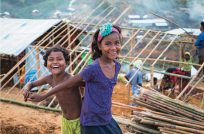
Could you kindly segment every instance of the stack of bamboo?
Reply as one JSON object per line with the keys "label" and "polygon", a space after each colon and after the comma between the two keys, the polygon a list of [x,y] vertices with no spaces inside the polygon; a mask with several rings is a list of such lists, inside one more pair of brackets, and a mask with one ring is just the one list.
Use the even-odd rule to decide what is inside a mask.
{"label": "stack of bamboo", "polygon": [[140,96],[133,96],[133,101],[137,104],[147,108],[147,110],[141,111],[133,111],[133,117],[132,121],[128,126],[128,130],[133,132],[140,133],[151,133],[160,134],[158,133],[173,134],[177,133],[180,134],[204,134],[204,111],[196,107],[194,107],[181,101],[172,99],[157,92],[155,92],[151,90],[142,89]]}

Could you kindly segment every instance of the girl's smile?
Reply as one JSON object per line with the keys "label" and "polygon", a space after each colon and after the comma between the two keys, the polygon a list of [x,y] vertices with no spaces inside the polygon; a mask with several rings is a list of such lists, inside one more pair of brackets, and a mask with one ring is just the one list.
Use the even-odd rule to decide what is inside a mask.
{"label": "girl's smile", "polygon": [[100,44],[99,43],[99,48],[102,52],[102,57],[112,60],[116,59],[118,56],[121,49],[121,43],[120,38],[118,33],[113,33],[105,37],[104,38]]}

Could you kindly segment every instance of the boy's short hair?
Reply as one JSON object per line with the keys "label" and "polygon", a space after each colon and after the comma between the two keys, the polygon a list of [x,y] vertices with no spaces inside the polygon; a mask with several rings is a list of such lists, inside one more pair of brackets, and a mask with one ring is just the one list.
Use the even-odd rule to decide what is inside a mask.
{"label": "boy's short hair", "polygon": [[66,63],[67,64],[69,60],[69,54],[67,50],[65,48],[61,47],[54,47],[47,49],[45,55],[43,56],[44,62],[44,66],[48,67],[47,66],[47,62],[48,56],[49,56],[51,52],[62,52]]}
{"label": "boy's short hair", "polygon": [[134,64],[130,64],[130,67],[134,67]]}
{"label": "boy's short hair", "polygon": [[204,29],[204,21],[201,21],[201,25]]}
{"label": "boy's short hair", "polygon": [[153,77],[153,80],[156,81],[158,80],[157,77]]}

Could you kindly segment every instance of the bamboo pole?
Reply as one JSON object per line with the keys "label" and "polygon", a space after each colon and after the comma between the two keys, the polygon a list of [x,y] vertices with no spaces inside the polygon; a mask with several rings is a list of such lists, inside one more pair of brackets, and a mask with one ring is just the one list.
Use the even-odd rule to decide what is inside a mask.
{"label": "bamboo pole", "polygon": [[[148,96],[148,101],[152,101],[150,100],[152,99],[157,101],[154,101],[154,103],[158,103],[156,102],[159,101],[161,103],[156,105],[164,104],[165,102],[165,104],[168,108],[166,109],[170,109],[174,111],[179,108],[180,110],[175,112],[182,114],[181,115],[185,114],[184,113],[188,113],[187,114],[183,116],[188,116],[194,119],[196,119],[202,121],[204,120],[204,111],[186,104],[184,102],[168,98],[167,96],[161,95],[157,93],[157,94],[154,92],[150,91],[146,93],[144,91],[143,95],[144,97]],[[183,112],[180,111],[185,111],[182,113]]]}
{"label": "bamboo pole", "polygon": [[[8,93],[13,89],[12,87],[11,90],[10,89]],[[103,3],[102,1],[100,5]],[[15,84],[13,87],[16,86]],[[16,84],[18,84],[17,82]],[[97,9],[97,8],[96,7],[96,9]],[[61,31],[61,33],[62,33],[62,32]],[[59,35],[58,34],[58,36],[59,36]],[[61,38],[61,40],[62,40],[62,39]],[[58,40],[58,42],[59,42],[59,41]],[[56,44],[57,44],[57,43],[56,42]]]}
{"label": "bamboo pole", "polygon": [[[57,42],[59,42],[63,39],[62,37],[62,39]],[[69,31],[68,35],[70,33]],[[75,39],[76,39],[76,38],[75,37]],[[56,44],[57,44],[57,43],[56,42]]]}
{"label": "bamboo pole", "polygon": [[117,17],[113,22],[113,24],[116,24],[123,15],[125,15],[125,13],[129,10],[131,6],[129,6],[120,14],[121,15]]}
{"label": "bamboo pole", "polygon": [[[50,108],[54,101],[55,101],[56,97],[57,96],[54,96],[51,101],[48,105],[47,107]],[[59,103],[59,102],[58,101],[58,103]]]}
{"label": "bamboo pole", "polygon": [[25,103],[13,100],[12,99],[0,98],[1,103],[2,102],[5,102],[15,104],[22,106],[33,108],[37,109],[41,109],[50,111],[55,112],[61,112],[61,110],[58,110],[53,108],[49,108],[41,106],[38,106],[33,104]]}
{"label": "bamboo pole", "polygon": [[196,75],[194,76],[193,77],[182,91],[176,98],[177,101],[187,90],[189,86],[190,84],[191,86],[191,83],[195,80],[196,76],[200,73],[198,72],[202,72],[201,71],[204,66],[204,61],[203,63],[199,69]]}
{"label": "bamboo pole", "polygon": [[[115,8],[114,8],[102,19],[99,23],[98,22],[96,26],[102,22],[106,17],[110,15],[110,12],[111,14],[113,10],[114,12]],[[82,51],[79,55],[80,55],[86,50]],[[88,47],[92,44],[90,44],[86,47]],[[79,43],[80,44],[82,41]],[[77,48],[76,46],[75,49]],[[121,17],[120,15],[119,17]],[[85,38],[84,37],[84,39],[85,39]],[[90,50],[90,52],[91,52],[91,51]],[[88,53],[87,52],[87,54],[88,54]],[[76,60],[76,59],[75,58],[75,60]]]}
{"label": "bamboo pole", "polygon": [[[15,83],[17,84],[12,85],[14,86],[8,90],[7,94],[9,94],[12,90],[19,82],[19,80]],[[62,35],[60,34],[62,33],[67,29],[64,30],[53,39],[54,41],[58,36]],[[38,72],[39,74],[40,71],[39,69],[37,72],[30,80],[36,76]],[[34,64],[31,66],[31,69],[30,67],[28,71],[27,69],[27,72],[29,72],[29,70],[32,69],[33,66],[36,64]],[[30,54],[34,52],[34,51],[33,49],[30,53]],[[40,51],[39,53],[37,50],[36,55],[40,53]],[[47,47],[51,42],[46,45]],[[11,80],[14,75],[10,78]],[[60,41],[59,39],[58,43]],[[35,48],[38,49],[38,48],[39,47]],[[42,67],[38,68],[40,69]],[[26,74],[26,73],[25,71],[25,76]],[[56,44],[55,47],[57,44],[56,42]],[[25,66],[24,64],[23,67]],[[44,46],[44,48],[45,48],[45,47]],[[29,80],[29,82],[30,82],[30,81]]]}
{"label": "bamboo pole", "polygon": [[176,35],[175,37],[169,44],[158,57],[154,62],[152,65],[154,66],[158,60],[158,59],[162,58],[161,57],[168,49],[173,43],[177,37]]}
{"label": "bamboo pole", "polygon": [[150,68],[150,72],[151,76],[150,74],[151,80],[151,88],[155,89],[154,88],[154,78],[153,80],[154,74],[154,66],[151,65]]}
{"label": "bamboo pole", "polygon": [[185,103],[185,101],[190,94],[193,90],[198,84],[198,83],[202,82],[200,81],[204,79],[204,74],[191,88],[190,90],[185,96],[183,100]]}
{"label": "bamboo pole", "polygon": [[[163,62],[172,63],[178,64],[182,63],[186,63],[184,62],[171,60],[159,59],[158,60],[159,62]],[[128,56],[129,57],[121,56],[120,54],[119,58],[123,58],[130,59],[132,60],[130,61],[134,61],[131,59],[134,59],[136,57],[132,57]],[[148,57],[147,61],[154,61],[157,59],[149,58]],[[199,64],[193,63],[190,65],[197,66],[202,66]],[[143,61],[143,60],[147,58],[137,58],[138,59]]]}
{"label": "bamboo pole", "polygon": [[[70,35],[71,38],[76,31],[77,31],[77,27],[81,27],[83,23],[84,23],[88,20],[89,16],[90,18],[92,14],[100,7],[104,4],[104,1],[101,1],[99,5],[98,5],[86,16],[84,18],[80,23],[77,23],[80,25],[77,26],[75,31],[72,32],[74,33]],[[77,37],[73,40],[72,41],[68,46],[68,47],[72,45],[76,40],[79,36]],[[84,32],[80,32],[80,36],[81,34],[81,33],[85,32],[83,31]],[[109,8],[109,7],[108,6],[108,8]]]}
{"label": "bamboo pole", "polygon": [[[148,48],[157,37],[161,32],[157,32],[156,34],[151,40],[140,52],[132,61],[131,64],[136,61],[139,57],[146,49],[147,48]],[[160,40],[161,41],[162,41],[165,36]],[[145,58],[144,60],[145,62],[147,58]],[[159,43],[161,42],[158,43],[157,44],[157,45],[161,44]],[[143,39],[143,38],[142,37],[142,39]]]}
{"label": "bamboo pole", "polygon": [[[23,64],[23,60],[24,62],[27,57],[28,59],[28,55],[29,57],[31,53],[27,54],[10,70],[9,71],[6,75],[3,75],[5,76],[1,79],[0,83],[1,83],[15,70],[17,66],[19,66],[22,62]],[[48,38],[49,34],[49,33],[44,37],[43,38],[40,42],[36,44],[36,48],[37,48],[46,41],[48,41],[46,40],[50,38]],[[57,28],[60,27],[61,24],[63,24],[61,21],[60,24],[52,30],[50,31],[57,30],[54,32],[56,32],[62,28]],[[6,82],[0,89],[0,90],[4,88],[3,87],[9,82]]]}
{"label": "bamboo pole", "polygon": [[[10,88],[8,92],[7,93],[7,94],[11,92],[10,91],[19,83],[19,79],[18,81],[15,85],[14,84],[12,88]],[[61,33],[62,33],[66,30],[62,30],[64,31],[60,31],[62,32],[58,34],[56,37],[51,40],[54,40],[61,35]],[[49,42],[46,46],[42,47],[45,48],[51,43],[53,42]],[[34,63],[28,71],[27,69],[27,73],[34,65]],[[30,54],[35,51],[33,50],[30,52]],[[34,75],[31,79],[35,77],[37,75]],[[62,29],[60,28],[56,30],[59,31],[59,29]],[[39,69],[37,72],[38,72],[41,70]],[[20,94],[17,94],[17,98],[18,96]],[[11,76],[10,80],[12,78]],[[37,46],[36,49],[38,48]],[[25,65],[22,67],[23,68]],[[53,33],[52,32],[52,34],[53,34]],[[58,42],[59,42],[59,41],[58,40]],[[56,42],[56,44],[57,44],[57,43]],[[38,52],[37,53],[38,55]],[[26,73],[25,72],[25,74],[26,74]],[[6,84],[5,83],[5,85],[6,85]]]}
{"label": "bamboo pole", "polygon": [[202,122],[190,119],[190,118],[183,117],[175,115],[167,114],[159,112],[153,111],[149,111],[152,113],[160,116],[164,116],[170,119],[174,119],[175,120],[189,123],[189,122],[193,124],[200,125],[204,125]]}
{"label": "bamboo pole", "polygon": [[177,133],[175,134],[194,134],[187,131],[174,129],[169,128],[165,127],[159,127],[160,130],[167,130],[173,132],[175,133],[173,134]]}
{"label": "bamboo pole", "polygon": [[[155,38],[157,38],[157,37],[160,33],[161,32],[157,32],[156,34],[152,39],[142,50],[136,57],[135,60],[139,57],[148,46],[151,45]],[[130,78],[126,85],[127,86],[135,76],[139,70],[135,71],[137,72],[134,72],[133,76]],[[141,66],[143,66],[143,65],[148,57],[152,54],[150,53],[145,59],[142,64]],[[131,60],[131,65],[134,61],[134,58],[132,62]]]}
{"label": "bamboo pole", "polygon": [[[49,33],[45,36],[44,36],[42,40],[36,44],[37,47],[44,43],[48,38],[49,40],[48,35],[49,37]],[[10,73],[14,71],[16,68],[13,67],[1,80],[0,83],[4,80],[5,80],[5,79],[9,74],[10,76]],[[15,67],[20,65],[24,60],[25,59],[30,55],[26,54],[15,66]],[[56,27],[52,30],[50,31],[54,31],[55,30],[63,24],[62,20],[57,26],[58,27]],[[58,31],[57,29],[56,33]]]}
{"label": "bamboo pole", "polygon": [[[84,22],[82,22],[82,23],[86,22],[91,15],[96,11],[98,11],[96,10],[104,4],[104,1],[103,1],[97,6],[95,6],[97,7],[93,9],[88,16],[88,17],[85,18]],[[73,44],[76,40],[77,38],[78,40],[78,38],[85,30],[90,24],[86,25],[86,28],[83,29],[75,38],[76,39],[73,39],[71,43],[67,46],[67,48]],[[70,38],[72,36],[73,36],[74,33],[77,31],[74,31],[73,34],[71,34]],[[103,11],[105,11],[110,7],[108,7]],[[98,15],[93,18],[96,18],[98,16],[100,15]],[[83,24],[81,24],[77,27],[79,27]],[[92,22],[94,19],[91,20],[91,21]],[[104,12],[100,13],[101,14]]]}
{"label": "bamboo pole", "polygon": [[[135,45],[124,57],[127,57],[132,50],[140,43],[138,41]],[[146,37],[151,30],[148,30],[141,39],[142,40]],[[121,58],[121,63],[123,63],[125,59],[126,58],[122,59]],[[138,53],[138,55],[139,55],[139,54]]]}
{"label": "bamboo pole", "polygon": [[139,104],[139,105],[147,107],[149,109],[151,109],[157,111],[164,112],[170,114],[175,114],[175,111],[169,111],[168,109],[164,108],[159,105],[155,105],[153,106],[152,102],[148,101],[145,100],[145,99],[137,97],[133,97],[133,100],[137,103],[135,104]]}
{"label": "bamboo pole", "polygon": [[[132,35],[124,44],[123,46],[122,44],[121,50],[133,39],[134,39],[136,35],[137,35],[140,30],[139,28],[133,35],[132,33]],[[120,57],[122,57],[121,55]]]}
{"label": "bamboo pole", "polygon": [[[18,62],[22,63],[23,61],[25,61],[26,58],[28,58],[28,56],[30,56],[35,51],[33,50],[31,52],[27,54],[21,59],[21,61]],[[3,89],[3,87],[5,87],[6,85],[13,78],[14,75],[10,77],[10,79],[0,88]],[[8,92],[9,93],[19,83],[19,79],[16,83]],[[37,45],[36,49],[38,49],[40,45],[43,43],[40,44],[40,45]],[[48,43],[44,48],[49,45],[51,42]],[[21,70],[23,68],[26,66],[24,65],[21,67]],[[15,66],[11,69],[16,68]],[[62,28],[57,29],[57,31]],[[27,73],[31,68],[28,70]],[[26,72],[25,72],[25,75],[26,75]],[[33,64],[34,67],[34,64]],[[60,35],[60,34],[58,36]],[[25,57],[27,57],[25,58]],[[49,34],[49,33],[48,33]],[[44,43],[44,42],[43,42]],[[18,63],[17,63],[18,64]]]}
{"label": "bamboo pole", "polygon": [[[102,20],[98,22],[96,26],[94,28],[96,27],[107,17],[115,10],[115,8],[111,10]],[[80,56],[81,56],[84,51],[85,53],[85,50],[83,50],[83,52],[82,50],[80,54],[78,54],[77,58],[76,56],[73,62],[72,60],[72,64],[71,64],[66,68],[69,68],[73,63],[74,65],[74,63],[79,57]],[[81,40],[81,43],[86,37],[85,35],[84,39]],[[90,44],[86,47],[90,47],[91,44]],[[91,53],[91,50],[88,52]],[[90,33],[91,32],[87,33],[90,34]],[[84,56],[87,57],[87,56],[88,55]],[[78,65],[80,65],[79,63]],[[80,43],[79,42],[79,44],[80,44]],[[73,49],[73,51],[74,51],[74,50]],[[87,52],[87,54],[88,54],[88,53]]]}
{"label": "bamboo pole", "polygon": [[133,123],[129,120],[122,118],[124,119],[121,119],[115,116],[113,116],[114,119],[121,124],[129,125],[139,130],[143,131],[147,133],[156,134],[160,134],[160,132],[156,130],[151,129],[138,124]]}
{"label": "bamboo pole", "polygon": [[[88,62],[91,57],[91,54],[89,53],[88,57],[85,61],[84,65],[80,68],[79,72],[81,72],[84,67],[85,69],[85,65],[86,66]],[[74,71],[73,74],[75,73]]]}
{"label": "bamboo pole", "polygon": [[167,117],[159,115],[159,116],[155,114],[149,113],[141,112],[141,114],[151,118],[156,119],[163,121],[168,122],[172,124],[176,124],[181,126],[190,127],[195,129],[204,130],[204,125],[199,125],[193,124],[190,122],[186,123],[188,122],[178,121],[174,119],[171,119]]}
{"label": "bamboo pole", "polygon": [[167,123],[161,123],[148,120],[143,119],[142,118],[141,123],[152,125],[164,127],[172,128],[186,131],[195,133],[202,134],[204,133],[204,131],[194,129],[186,127],[175,125]]}
{"label": "bamboo pole", "polygon": [[154,100],[158,100],[159,99],[161,104],[164,104],[164,108],[165,106],[166,108],[176,112],[182,115],[187,116],[193,119],[195,119],[199,121],[204,121],[203,112],[202,114],[192,110],[191,111],[187,108],[189,107],[185,107],[177,105],[174,104],[174,105],[170,103],[171,104],[164,103],[168,101],[163,101],[163,100],[158,98],[154,98],[154,96],[152,96],[153,101]]}
{"label": "bamboo pole", "polygon": [[201,102],[200,108],[202,108],[202,107],[204,103],[204,93],[203,91],[203,96]]}
{"label": "bamboo pole", "polygon": [[[74,51],[80,44],[79,42],[78,46],[77,46],[72,50]],[[82,53],[82,52],[78,55],[79,57]],[[75,58],[75,62],[77,59],[79,58]],[[111,13],[111,12],[112,11],[108,12]],[[69,68],[68,66],[67,70]],[[118,16],[121,17],[123,16]],[[118,20],[119,20],[119,19],[118,18]],[[116,21],[115,20],[115,22],[116,22]],[[76,36],[76,38],[77,38],[77,37]],[[40,103],[39,102],[39,104],[40,104]]]}

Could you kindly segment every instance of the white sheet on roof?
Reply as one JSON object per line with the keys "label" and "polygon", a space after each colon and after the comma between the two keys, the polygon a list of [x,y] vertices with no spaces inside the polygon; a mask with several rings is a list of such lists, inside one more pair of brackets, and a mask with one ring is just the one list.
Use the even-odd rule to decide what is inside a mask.
{"label": "white sheet on roof", "polygon": [[45,20],[21,19],[10,19],[0,18],[0,27],[1,25],[0,32],[0,54],[4,54],[17,56],[18,55],[29,45],[42,35],[49,29],[54,25],[55,25],[61,21],[62,20],[50,19]]}
{"label": "white sheet on roof", "polygon": [[[183,29],[179,28],[178,29],[174,29],[166,32],[166,33],[169,33],[169,34],[175,34],[176,35],[184,34],[186,30],[186,31],[189,32],[190,34],[193,34],[193,35],[199,35],[200,34],[200,29],[193,29],[193,28],[183,28]],[[184,30],[183,29],[184,29]],[[185,31],[184,30],[185,30]]]}

